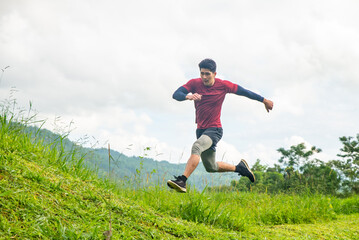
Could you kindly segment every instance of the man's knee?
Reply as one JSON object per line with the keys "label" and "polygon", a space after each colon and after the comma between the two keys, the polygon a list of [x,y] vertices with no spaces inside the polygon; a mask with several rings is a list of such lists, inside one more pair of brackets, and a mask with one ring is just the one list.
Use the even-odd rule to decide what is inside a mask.
{"label": "man's knee", "polygon": [[192,145],[191,154],[200,155],[202,155],[200,154],[204,151],[203,150],[199,142],[197,141]]}
{"label": "man's knee", "polygon": [[196,140],[192,146],[191,154],[200,155],[201,155],[203,151],[207,150],[212,144],[212,142],[211,138],[205,135],[203,135],[198,139]]}

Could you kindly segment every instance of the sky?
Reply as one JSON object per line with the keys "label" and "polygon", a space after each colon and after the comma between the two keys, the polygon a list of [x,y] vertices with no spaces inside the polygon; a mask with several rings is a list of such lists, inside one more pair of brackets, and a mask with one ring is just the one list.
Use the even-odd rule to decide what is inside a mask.
{"label": "sky", "polygon": [[52,1],[42,0],[0,1],[0,80],[0,100],[16,99],[19,108],[29,109],[29,101],[38,120],[45,120],[44,128],[61,133],[69,133],[69,138],[86,146],[107,147],[110,143],[111,148],[130,156],[146,156],[175,163],[186,163],[195,137],[194,104],[190,101],[178,102],[171,98],[174,91],[191,79],[199,77],[198,63],[205,58],[213,58],[217,64],[217,78],[231,81],[257,93],[274,102],[273,112],[267,113],[262,103],[232,94],[227,95],[223,105],[221,118],[224,131],[224,135],[217,148],[217,159],[226,162],[236,164],[244,157],[252,166],[258,158],[265,165],[272,166],[279,158],[278,148],[286,148],[304,142],[308,147],[315,146],[323,150],[314,156],[325,161],[336,159],[342,145],[338,138],[342,136],[356,136],[359,132],[359,26],[359,1],[303,0],[299,1],[231,0],[218,1],[160,0],[145,1],[101,0]]}

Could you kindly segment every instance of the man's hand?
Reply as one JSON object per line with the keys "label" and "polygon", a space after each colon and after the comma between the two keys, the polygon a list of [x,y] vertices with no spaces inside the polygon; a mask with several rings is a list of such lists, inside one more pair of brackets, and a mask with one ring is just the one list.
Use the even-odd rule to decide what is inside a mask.
{"label": "man's hand", "polygon": [[195,93],[193,94],[188,94],[186,97],[187,100],[200,101],[202,96],[203,95],[197,94],[199,93]]}
{"label": "man's hand", "polygon": [[273,109],[273,102],[271,100],[265,99],[264,98],[263,102],[267,111],[268,112]]}

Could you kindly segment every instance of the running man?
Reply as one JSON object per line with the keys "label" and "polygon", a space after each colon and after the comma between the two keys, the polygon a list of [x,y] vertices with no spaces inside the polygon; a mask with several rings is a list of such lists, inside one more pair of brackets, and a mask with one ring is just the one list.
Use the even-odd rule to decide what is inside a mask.
{"label": "running man", "polygon": [[216,162],[215,156],[216,146],[222,137],[223,131],[220,119],[222,106],[226,93],[232,93],[262,102],[268,113],[273,107],[273,102],[255,93],[229,81],[223,80],[216,78],[216,63],[211,59],[204,59],[199,64],[200,74],[200,78],[193,79],[189,80],[186,84],[178,88],[173,94],[173,98],[178,101],[190,100],[194,101],[197,128],[196,133],[197,139],[194,143],[191,150],[191,154],[187,162],[183,175],[179,176],[174,176],[176,180],[168,180],[167,185],[171,188],[179,192],[186,192],[186,182],[198,165],[201,158],[207,172],[235,172],[241,175],[249,178],[251,182],[255,182],[255,177],[245,160],[242,159],[236,166],[225,162]]}

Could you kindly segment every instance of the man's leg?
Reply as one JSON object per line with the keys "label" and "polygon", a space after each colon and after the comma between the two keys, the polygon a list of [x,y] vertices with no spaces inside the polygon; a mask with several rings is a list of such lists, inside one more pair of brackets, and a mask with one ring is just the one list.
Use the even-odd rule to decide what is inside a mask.
{"label": "man's leg", "polygon": [[183,174],[186,178],[189,178],[190,174],[191,175],[198,165],[200,160],[200,155],[195,154],[191,154],[191,155],[188,161],[187,162],[185,170]]}
{"label": "man's leg", "polygon": [[191,151],[191,155],[188,161],[187,162],[185,170],[183,175],[187,178],[191,175],[198,165],[198,162],[199,164],[201,154],[212,146],[212,140],[209,136],[205,135],[203,135],[195,141],[192,147]]}
{"label": "man's leg", "polygon": [[213,142],[211,138],[206,135],[202,135],[202,136],[198,138],[192,146],[191,155],[187,162],[185,170],[182,176],[174,177],[177,179],[173,180],[169,180],[167,181],[167,185],[171,188],[172,188],[179,192],[186,192],[186,184],[187,178],[191,175],[198,165],[198,164],[200,160],[201,153],[211,147]]}
{"label": "man's leg", "polygon": [[237,172],[239,175],[248,177],[253,183],[255,180],[255,176],[249,167],[245,160],[242,159],[239,164],[235,166],[231,164],[223,162],[216,162],[215,157],[215,153],[212,149],[208,149],[201,154],[202,161],[207,172]]}
{"label": "man's leg", "polygon": [[201,154],[202,161],[207,172],[234,172],[236,168],[234,165],[224,162],[216,162],[215,155],[215,151],[211,149],[208,149]]}
{"label": "man's leg", "polygon": [[236,168],[234,165],[224,162],[217,162],[218,166],[218,172],[234,172]]}
{"label": "man's leg", "polygon": [[[213,168],[213,164],[210,164],[211,166],[207,168],[212,170],[208,171],[211,172],[234,172],[236,168],[234,165],[224,162],[215,162],[215,153],[213,150],[209,149],[200,154],[204,160],[205,158],[204,163],[208,158],[212,158],[213,155],[213,162],[217,163],[217,168]],[[187,178],[191,175],[198,165],[200,160],[200,156],[195,154],[192,154],[189,159],[188,161],[183,175],[187,177]],[[215,171],[213,171],[213,169],[218,169]]]}

